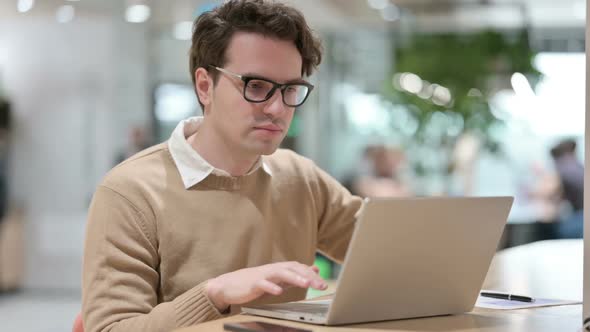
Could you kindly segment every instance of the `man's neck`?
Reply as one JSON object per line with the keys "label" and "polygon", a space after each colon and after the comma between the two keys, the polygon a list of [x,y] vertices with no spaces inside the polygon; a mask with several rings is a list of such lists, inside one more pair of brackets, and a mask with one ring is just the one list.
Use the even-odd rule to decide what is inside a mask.
{"label": "man's neck", "polygon": [[198,131],[186,139],[193,149],[210,164],[217,169],[220,169],[227,172],[233,176],[239,176],[246,175],[261,156],[244,156],[234,151],[231,147],[224,143],[224,140],[220,137],[203,122]]}

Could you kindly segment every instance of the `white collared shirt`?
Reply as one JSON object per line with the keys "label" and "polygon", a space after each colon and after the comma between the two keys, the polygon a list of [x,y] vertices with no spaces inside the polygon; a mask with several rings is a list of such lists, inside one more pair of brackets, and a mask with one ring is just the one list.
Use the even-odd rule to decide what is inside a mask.
{"label": "white collared shirt", "polygon": [[[179,123],[173,132],[168,142],[169,150],[181,177],[186,190],[199,183],[212,173],[216,175],[227,176],[231,176],[228,172],[214,167],[209,163],[188,143],[187,138],[197,132],[204,118],[201,115],[184,120]],[[270,169],[261,156],[248,174],[250,174],[262,167],[265,172],[272,176]]]}

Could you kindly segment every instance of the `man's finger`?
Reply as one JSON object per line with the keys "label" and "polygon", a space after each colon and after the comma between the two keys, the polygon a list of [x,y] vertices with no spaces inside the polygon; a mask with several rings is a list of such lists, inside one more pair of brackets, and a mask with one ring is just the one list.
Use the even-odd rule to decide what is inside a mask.
{"label": "man's finger", "polygon": [[288,268],[278,268],[272,272],[271,277],[271,281],[276,283],[285,284],[302,288],[306,288],[310,287],[311,280],[305,276],[298,273]]}
{"label": "man's finger", "polygon": [[325,289],[328,286],[325,282],[312,267],[302,264],[298,263],[289,265],[289,269],[301,275],[301,276],[310,280],[310,283],[308,287],[310,287],[321,290]]}
{"label": "man's finger", "polygon": [[265,279],[260,279],[256,284],[256,288],[263,291],[263,292],[268,293],[272,295],[278,296],[278,295],[282,294],[283,290],[281,287],[274,283],[270,281]]}

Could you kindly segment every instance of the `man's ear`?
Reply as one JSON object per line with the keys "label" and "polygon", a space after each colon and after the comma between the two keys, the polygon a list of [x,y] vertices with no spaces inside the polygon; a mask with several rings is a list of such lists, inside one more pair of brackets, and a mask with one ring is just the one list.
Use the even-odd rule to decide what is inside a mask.
{"label": "man's ear", "polygon": [[212,101],[213,91],[213,79],[209,75],[207,71],[202,67],[198,67],[195,72],[195,89],[198,95],[200,101],[204,107],[210,105]]}

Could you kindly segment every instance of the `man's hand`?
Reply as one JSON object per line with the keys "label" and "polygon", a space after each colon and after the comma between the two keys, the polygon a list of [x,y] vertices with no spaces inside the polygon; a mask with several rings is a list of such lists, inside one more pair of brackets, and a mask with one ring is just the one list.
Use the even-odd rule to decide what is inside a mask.
{"label": "man's hand", "polygon": [[282,294],[283,290],[290,287],[311,288],[320,290],[324,290],[328,287],[325,281],[318,275],[319,269],[315,266],[310,266],[295,262],[280,262],[256,267],[243,269],[221,275],[216,278],[209,280],[206,287],[206,293],[208,297],[212,302],[220,311],[224,311],[232,304],[241,304],[249,302],[256,299],[265,294],[278,295]]}

